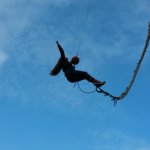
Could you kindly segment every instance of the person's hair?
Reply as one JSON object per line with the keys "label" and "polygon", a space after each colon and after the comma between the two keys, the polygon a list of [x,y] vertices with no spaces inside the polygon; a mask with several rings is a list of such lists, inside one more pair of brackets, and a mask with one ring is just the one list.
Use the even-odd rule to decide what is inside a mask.
{"label": "person's hair", "polygon": [[75,65],[78,64],[80,60],[78,56],[73,56],[70,62]]}
{"label": "person's hair", "polygon": [[61,71],[62,67],[62,59],[60,57],[58,61],[56,64],[52,70],[51,69],[50,75],[55,76]]}

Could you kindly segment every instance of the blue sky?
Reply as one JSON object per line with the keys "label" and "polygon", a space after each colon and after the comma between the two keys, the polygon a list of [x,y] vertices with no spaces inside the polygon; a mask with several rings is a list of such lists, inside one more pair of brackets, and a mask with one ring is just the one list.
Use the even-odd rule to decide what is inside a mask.
{"label": "blue sky", "polygon": [[[69,83],[64,77],[62,72],[56,77],[49,76],[49,72],[53,67],[59,57],[59,53],[55,41],[58,40],[65,49],[66,54],[69,58],[77,53],[80,41],[82,41],[80,46],[79,53],[81,61],[77,68],[88,72],[92,75],[100,80],[106,80],[105,90],[110,91],[113,95],[118,95],[123,91],[130,81],[134,69],[144,46],[147,33],[148,22],[150,21],[149,0],[107,0],[97,0],[75,0],[12,0],[0,0],[0,98],[0,150],[50,150],[48,149],[58,150],[62,149],[71,150],[150,150],[150,133],[149,129],[150,123],[149,98],[150,81],[149,60],[150,56],[149,49],[143,62],[135,82],[129,94],[124,100],[119,102],[115,108],[109,98],[97,93],[89,94],[82,93],[77,87],[73,88],[73,84]],[[93,85],[85,81],[79,83],[83,89],[89,91],[94,89]],[[85,19],[90,1],[90,10],[85,24]]]}

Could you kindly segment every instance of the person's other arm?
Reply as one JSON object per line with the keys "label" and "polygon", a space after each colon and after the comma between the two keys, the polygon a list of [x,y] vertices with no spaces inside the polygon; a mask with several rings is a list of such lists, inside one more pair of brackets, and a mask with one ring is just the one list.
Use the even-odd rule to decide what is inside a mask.
{"label": "person's other arm", "polygon": [[63,49],[57,40],[56,43],[60,52],[62,60],[63,59],[65,59],[65,54]]}

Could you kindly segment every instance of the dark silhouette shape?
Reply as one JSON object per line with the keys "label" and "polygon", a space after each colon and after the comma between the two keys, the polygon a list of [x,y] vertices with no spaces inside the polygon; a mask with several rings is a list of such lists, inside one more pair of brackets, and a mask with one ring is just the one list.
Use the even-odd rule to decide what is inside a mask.
{"label": "dark silhouette shape", "polygon": [[77,70],[75,70],[75,64],[76,66],[79,62],[80,61],[78,56],[76,56],[72,57],[71,61],[68,61],[68,59],[65,55],[63,48],[61,46],[57,40],[56,43],[60,52],[61,56],[58,61],[54,68],[51,70],[50,75],[54,76],[58,74],[61,70],[62,69],[63,73],[64,71],[65,76],[69,82],[77,82],[82,80],[86,80],[92,83],[97,87],[100,87],[104,85],[105,84],[105,80],[104,82],[99,81],[90,75],[86,72]]}

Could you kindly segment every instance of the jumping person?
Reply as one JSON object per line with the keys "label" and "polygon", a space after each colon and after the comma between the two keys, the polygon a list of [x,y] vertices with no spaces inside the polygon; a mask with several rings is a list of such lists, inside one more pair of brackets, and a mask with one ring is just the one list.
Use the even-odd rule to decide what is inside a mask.
{"label": "jumping person", "polygon": [[72,57],[71,61],[68,61],[68,59],[65,55],[63,48],[61,46],[57,40],[56,43],[60,52],[61,56],[54,68],[51,70],[50,75],[54,76],[58,74],[61,70],[62,69],[63,73],[64,71],[65,76],[69,82],[77,82],[82,80],[86,80],[92,83],[97,87],[100,87],[104,85],[105,84],[105,80],[104,82],[99,81],[90,75],[86,72],[77,70],[75,70],[75,64],[76,66],[79,62],[80,61],[78,56],[76,56]]}

